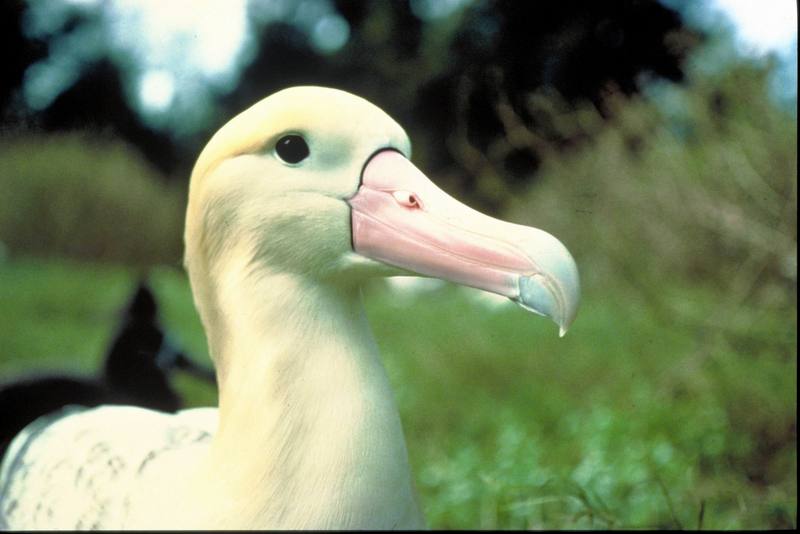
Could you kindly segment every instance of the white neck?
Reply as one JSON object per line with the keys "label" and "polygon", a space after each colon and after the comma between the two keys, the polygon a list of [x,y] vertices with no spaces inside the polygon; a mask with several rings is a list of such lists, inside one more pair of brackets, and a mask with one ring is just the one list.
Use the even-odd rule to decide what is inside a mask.
{"label": "white neck", "polygon": [[[230,272],[219,292],[225,325],[225,340],[216,359],[223,366],[220,375],[220,425],[204,467],[197,472],[209,501],[194,517],[205,528],[417,528],[424,526],[415,498],[400,420],[387,378],[365,316],[358,287],[344,289],[285,275],[249,274],[244,271]],[[232,521],[213,522],[215,517],[229,517]]]}

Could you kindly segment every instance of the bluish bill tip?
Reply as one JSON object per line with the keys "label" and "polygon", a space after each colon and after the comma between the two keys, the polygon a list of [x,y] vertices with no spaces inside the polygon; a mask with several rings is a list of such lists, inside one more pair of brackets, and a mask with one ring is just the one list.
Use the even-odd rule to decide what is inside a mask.
{"label": "bluish bill tip", "polygon": [[559,327],[559,337],[563,337],[566,334],[567,328],[565,321],[564,313],[555,293],[549,286],[545,277],[539,274],[535,274],[530,276],[520,276],[519,281],[519,296],[516,302],[525,309],[534,313],[551,318]]}

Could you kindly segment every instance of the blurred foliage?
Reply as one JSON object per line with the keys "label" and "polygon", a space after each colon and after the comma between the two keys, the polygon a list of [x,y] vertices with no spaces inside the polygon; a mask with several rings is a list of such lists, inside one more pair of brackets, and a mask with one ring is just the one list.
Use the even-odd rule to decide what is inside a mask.
{"label": "blurred foliage", "polygon": [[4,191],[0,209],[0,241],[11,253],[110,261],[135,265],[178,264],[182,256],[182,233],[186,196],[185,185],[164,185],[164,180],[137,152],[124,143],[94,135],[73,133],[46,136],[32,134],[0,137],[0,190]]}
{"label": "blurred foliage", "polygon": [[[415,157],[447,183],[487,210],[500,207],[495,196],[473,193],[475,177],[487,170],[478,158],[462,159],[464,152],[451,150],[450,133],[460,128],[481,151],[502,140],[502,125],[491,109],[499,73],[510,104],[529,127],[540,127],[536,117],[528,116],[523,102],[530,90],[552,86],[571,101],[579,97],[595,101],[610,82],[629,95],[641,91],[641,80],[656,78],[680,81],[687,56],[703,39],[701,31],[687,27],[679,11],[658,0],[567,0],[528,2],[512,0],[254,0],[247,2],[244,46],[229,56],[231,71],[218,77],[200,73],[194,45],[209,42],[202,23],[194,33],[152,35],[135,15],[143,7],[135,3],[125,8],[118,2],[29,2],[15,0],[0,4],[0,17],[5,23],[0,38],[5,49],[18,51],[6,66],[7,76],[0,80],[0,116],[5,122],[29,124],[48,132],[93,128],[109,131],[133,145],[170,178],[184,180],[197,154],[210,135],[232,116],[279,89],[295,85],[326,85],[353,92],[381,106],[406,127],[415,140]],[[157,110],[144,107],[140,90],[147,74],[155,70],[176,84],[168,106]],[[500,182],[508,184],[529,180],[540,156],[529,149],[508,151]],[[324,50],[319,48],[319,36],[335,37],[330,22],[347,29],[342,46]]]}
{"label": "blurred foliage", "polygon": [[[729,410],[741,410],[778,428],[793,420],[794,365],[772,360],[737,361],[722,353],[714,365],[693,366],[686,360],[696,343],[692,329],[666,327],[649,309],[627,305],[631,292],[591,287],[592,300],[587,300],[573,329],[562,341],[556,337],[552,326],[511,307],[489,311],[466,298],[471,293],[440,290],[409,302],[386,299],[376,292],[366,303],[398,395],[419,484],[430,523],[437,528],[730,528],[789,527],[796,521],[796,450],[790,436],[769,458],[771,477],[756,483],[747,469],[762,469],[766,464],[754,454],[761,436],[731,421]],[[684,392],[674,390],[675,380],[688,373],[713,386]],[[694,301],[699,312],[713,307],[713,302],[701,289],[682,287],[682,295]],[[740,373],[745,373],[757,398],[721,391],[719,385],[741,385]],[[437,332],[424,327],[436,321]]]}
{"label": "blurred foliage", "polygon": [[[666,430],[670,445],[682,453],[698,472],[683,475],[697,502],[724,491],[740,499],[747,483],[770,495],[780,486],[796,505],[797,333],[797,126],[794,118],[768,101],[766,66],[742,63],[715,78],[691,79],[687,89],[662,88],[648,97],[625,101],[610,93],[606,103],[619,109],[600,132],[601,114],[589,104],[570,111],[555,94],[539,93],[530,100],[539,112],[548,114],[554,127],[585,132],[593,141],[564,155],[552,151],[541,170],[539,184],[512,200],[507,219],[543,227],[560,237],[575,255],[582,274],[585,302],[611,297],[662,325],[637,353],[640,357],[663,351],[659,382],[654,392],[656,407],[668,420],[677,416],[687,424]],[[765,526],[792,526],[796,520],[796,512],[764,513]],[[619,408],[608,415],[621,433],[648,421],[625,418]],[[547,147],[532,131],[511,131],[509,135]],[[669,344],[671,334],[685,339],[683,347]],[[718,526],[756,528],[756,523],[744,522]],[[611,349],[609,365],[625,365]],[[609,484],[625,487],[618,470]],[[584,454],[606,456],[606,445]],[[633,468],[629,458],[619,468]],[[690,525],[685,519],[669,526]]]}
{"label": "blurred foliage", "polygon": [[[661,87],[648,98],[638,97],[628,101],[609,93],[606,105],[618,108],[614,118],[605,121],[590,104],[571,111],[553,94],[536,94],[531,101],[550,115],[552,123],[562,129],[583,130],[590,143],[563,155],[551,150],[540,176],[541,184],[514,198],[506,215],[529,224],[543,221],[605,279],[617,279],[636,286],[654,307],[664,300],[659,293],[665,282],[681,279],[706,284],[725,295],[720,307],[732,309],[746,302],[781,308],[796,305],[797,247],[797,125],[793,117],[770,102],[766,88],[767,69],[744,62],[717,78],[694,80],[687,88]],[[508,132],[546,147],[533,131]]]}

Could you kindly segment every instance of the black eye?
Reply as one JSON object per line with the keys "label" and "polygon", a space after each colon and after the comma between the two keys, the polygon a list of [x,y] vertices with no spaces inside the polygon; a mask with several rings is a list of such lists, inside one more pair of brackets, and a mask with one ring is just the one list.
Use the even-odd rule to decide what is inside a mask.
{"label": "black eye", "polygon": [[298,163],[306,158],[310,154],[309,147],[301,135],[291,134],[293,135],[287,135],[279,139],[275,148],[277,154],[281,159],[287,163],[294,164]]}

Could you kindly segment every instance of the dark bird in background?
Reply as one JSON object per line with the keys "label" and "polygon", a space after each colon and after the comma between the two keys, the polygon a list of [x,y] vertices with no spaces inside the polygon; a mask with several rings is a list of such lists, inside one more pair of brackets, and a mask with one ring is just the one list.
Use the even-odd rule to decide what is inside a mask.
{"label": "dark bird in background", "polygon": [[212,383],[216,380],[213,370],[195,363],[169,339],[159,321],[157,303],[146,282],[141,281],[124,309],[120,327],[107,352],[102,370],[97,377],[83,377],[60,373],[42,374],[17,379],[0,386],[0,459],[12,438],[35,419],[69,405],[92,407],[105,404],[134,405],[173,413],[182,407],[181,399],[170,383],[170,374],[175,368]]}

